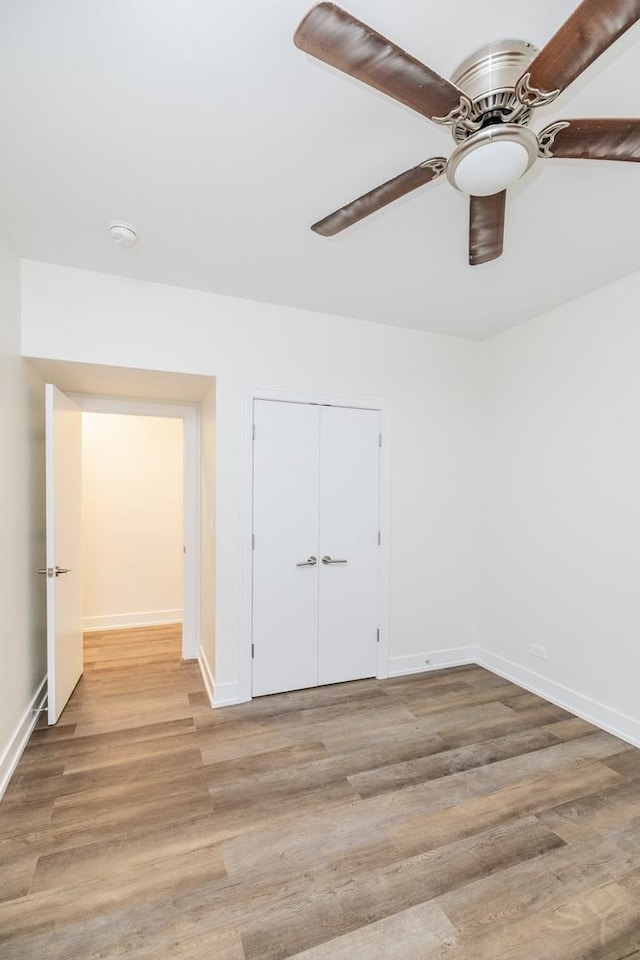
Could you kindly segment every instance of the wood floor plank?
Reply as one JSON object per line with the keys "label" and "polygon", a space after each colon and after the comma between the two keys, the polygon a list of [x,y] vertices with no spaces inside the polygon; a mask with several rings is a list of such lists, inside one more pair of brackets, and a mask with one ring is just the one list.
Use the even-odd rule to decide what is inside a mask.
{"label": "wood floor plank", "polygon": [[545,726],[546,729],[560,739],[565,740],[573,739],[588,735],[597,732],[597,728],[583,719],[575,717],[565,720],[555,721]]}
{"label": "wood floor plank", "polygon": [[443,750],[435,755],[412,760],[350,776],[349,780],[362,798],[389,791],[397,790],[408,785],[433,780],[466,770],[490,764],[512,757],[518,757],[550,746],[556,742],[552,734],[539,730],[526,731],[468,745],[451,750]]}
{"label": "wood floor plank", "polygon": [[[571,773],[561,777],[553,774],[530,778],[492,793],[460,803],[454,807],[446,808],[392,827],[388,831],[391,838],[403,855],[410,856],[420,852],[430,850],[505,822],[514,817],[519,817],[556,807],[560,803],[590,796],[620,782],[621,778],[601,763],[576,766]],[[556,833],[555,822],[542,820]]]}
{"label": "wood floor plank", "polygon": [[625,750],[616,756],[607,760],[607,765],[616,771],[631,779],[640,780],[640,750],[630,748]]}
{"label": "wood floor plank", "polygon": [[404,860],[400,870],[396,864],[369,872],[360,877],[357,885],[348,879],[301,897],[295,902],[278,903],[255,920],[250,920],[240,928],[247,960],[280,960],[330,940],[329,932],[341,936],[366,925],[435,898],[445,890],[468,882],[473,879],[504,869],[513,863],[533,858],[564,843],[556,836],[531,818],[514,826],[510,825],[453,845],[444,854],[440,851]]}
{"label": "wood floor plank", "polygon": [[0,944],[15,935],[19,936],[49,927],[52,923],[63,925],[97,913],[108,914],[122,905],[134,903],[138,900],[150,901],[168,893],[183,892],[224,875],[224,868],[220,860],[210,848],[203,848],[181,856],[175,856],[166,861],[157,861],[152,864],[125,864],[111,876],[111,882],[107,884],[102,876],[91,880],[81,880],[77,877],[73,885],[46,889],[0,904]]}
{"label": "wood floor plank", "polygon": [[455,927],[461,941],[468,946],[502,931],[511,923],[518,924],[533,914],[545,913],[556,908],[570,897],[575,897],[612,882],[624,884],[629,875],[629,860],[640,853],[640,835],[636,826],[624,824],[566,845],[541,856],[534,862],[525,862],[509,868],[503,876],[490,876],[442,895],[438,901]]}
{"label": "wood floor plank", "polygon": [[372,679],[270,696],[221,710],[211,710],[197,663],[182,663],[180,626],[95,632],[86,638],[86,670],[57,726],[49,729],[42,715],[0,805],[0,956],[13,960],[286,960],[508,960],[640,960],[640,751],[475,664],[383,681]]}
{"label": "wood floor plank", "polygon": [[295,955],[294,960],[367,960],[380,955],[380,945],[384,944],[384,960],[424,960],[426,951],[434,948],[451,947],[456,943],[455,930],[442,910],[434,902],[424,903],[361,927],[351,933],[330,940]]}
{"label": "wood floor plank", "polygon": [[504,925],[500,932],[496,931],[471,944],[462,941],[450,954],[451,960],[477,960],[490,956],[498,960],[538,960],[543,957],[547,960],[584,960],[589,957],[600,960],[622,960],[640,948],[640,900],[633,892],[619,884],[605,884],[593,890],[584,890],[551,909],[531,914],[517,923]]}

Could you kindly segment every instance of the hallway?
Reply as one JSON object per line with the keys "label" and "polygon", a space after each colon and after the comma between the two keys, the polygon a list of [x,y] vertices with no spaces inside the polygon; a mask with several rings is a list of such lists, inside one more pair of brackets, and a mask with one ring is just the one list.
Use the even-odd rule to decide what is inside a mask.
{"label": "hallway", "polygon": [[85,674],[56,728],[37,728],[0,806],[0,956],[13,960],[205,960],[489,960],[616,960],[640,957],[640,752],[475,665],[385,681],[363,681],[261,698],[251,703],[212,712],[206,699],[197,663],[181,663],[178,627],[157,627],[88,635]]}

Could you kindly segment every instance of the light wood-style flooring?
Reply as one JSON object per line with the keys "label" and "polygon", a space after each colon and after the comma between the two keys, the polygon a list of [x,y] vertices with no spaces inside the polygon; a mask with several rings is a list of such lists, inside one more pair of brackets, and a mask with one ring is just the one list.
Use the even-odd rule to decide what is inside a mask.
{"label": "light wood-style flooring", "polygon": [[211,711],[196,663],[180,664],[180,640],[176,627],[113,632],[86,638],[86,671],[57,727],[36,729],[0,806],[0,958],[8,960],[285,960],[640,960],[640,751],[480,668],[465,667],[381,682],[370,680],[263,698],[246,705]]}

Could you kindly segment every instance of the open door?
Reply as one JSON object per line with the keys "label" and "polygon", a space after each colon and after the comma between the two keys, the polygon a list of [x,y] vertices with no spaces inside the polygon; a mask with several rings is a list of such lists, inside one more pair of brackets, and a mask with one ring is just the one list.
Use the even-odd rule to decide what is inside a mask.
{"label": "open door", "polygon": [[50,383],[45,386],[46,512],[46,568],[43,572],[47,579],[47,661],[48,683],[48,723],[56,723],[82,673],[83,665],[82,634],[81,541],[81,411],[71,400]]}

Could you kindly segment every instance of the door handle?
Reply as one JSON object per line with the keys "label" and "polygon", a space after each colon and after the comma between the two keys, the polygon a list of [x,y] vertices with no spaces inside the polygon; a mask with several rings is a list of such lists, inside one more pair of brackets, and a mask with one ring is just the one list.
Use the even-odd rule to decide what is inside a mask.
{"label": "door handle", "polygon": [[44,569],[40,569],[36,572],[40,575],[45,575],[49,577],[53,577],[54,573],[53,568],[46,568]]}
{"label": "door handle", "polygon": [[346,559],[332,559],[330,556],[326,555],[322,557],[322,562],[324,565],[337,564],[345,564],[349,561]]}
{"label": "door handle", "polygon": [[297,567],[309,566],[313,566],[317,564],[317,559],[314,555],[307,557],[307,560],[296,564]]}
{"label": "door handle", "polygon": [[63,574],[65,574],[72,571],[68,568],[64,568],[57,565],[56,564],[55,571],[55,576],[57,577]]}

